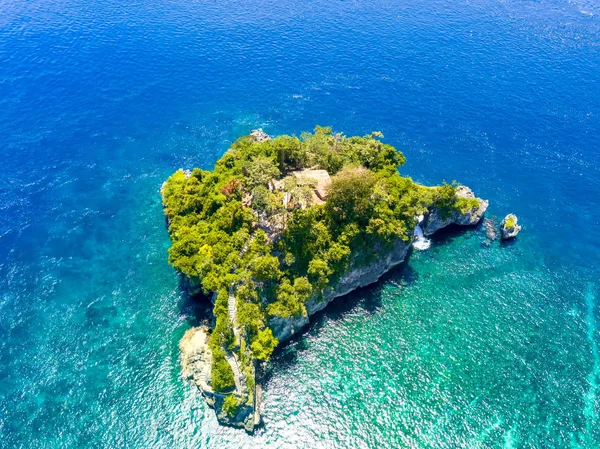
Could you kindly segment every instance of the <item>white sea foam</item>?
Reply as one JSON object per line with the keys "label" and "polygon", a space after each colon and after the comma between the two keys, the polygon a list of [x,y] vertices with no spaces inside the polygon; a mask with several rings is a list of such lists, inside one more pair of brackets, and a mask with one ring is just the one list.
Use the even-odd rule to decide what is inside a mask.
{"label": "white sea foam", "polygon": [[418,250],[426,250],[430,248],[431,244],[431,240],[426,238],[423,233],[423,231],[420,225],[424,218],[422,214],[417,218],[418,222],[414,231],[414,236],[413,247]]}

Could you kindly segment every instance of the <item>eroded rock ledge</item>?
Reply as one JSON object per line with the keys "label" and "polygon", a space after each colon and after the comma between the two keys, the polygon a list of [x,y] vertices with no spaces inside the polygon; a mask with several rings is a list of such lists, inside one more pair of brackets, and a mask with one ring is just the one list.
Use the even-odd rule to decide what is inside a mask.
{"label": "eroded rock ledge", "polygon": [[[479,202],[479,207],[466,211],[464,214],[457,210],[453,210],[449,215],[445,216],[440,210],[432,209],[429,214],[425,216],[425,220],[422,224],[423,231],[426,236],[433,234],[439,230],[452,224],[456,225],[467,226],[475,225],[480,221],[488,207],[489,202],[478,198]],[[456,196],[463,198],[476,198],[474,194],[470,188],[466,186],[458,186],[456,189]]]}

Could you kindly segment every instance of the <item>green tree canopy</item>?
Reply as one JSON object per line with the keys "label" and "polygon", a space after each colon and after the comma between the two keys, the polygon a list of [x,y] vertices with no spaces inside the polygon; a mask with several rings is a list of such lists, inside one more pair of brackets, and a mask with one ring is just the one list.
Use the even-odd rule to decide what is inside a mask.
{"label": "green tree canopy", "polygon": [[258,333],[257,337],[251,345],[251,349],[254,357],[258,360],[264,361],[268,361],[279,342],[274,336],[270,328],[266,328],[266,329]]}
{"label": "green tree canopy", "polygon": [[257,156],[244,167],[246,178],[246,184],[248,188],[252,189],[258,186],[267,186],[268,182],[280,175],[280,170],[272,159],[265,156]]}
{"label": "green tree canopy", "polygon": [[339,172],[332,180],[327,199],[326,208],[328,214],[335,225],[342,226],[346,223],[351,222],[355,222],[361,227],[366,226],[373,210],[373,196],[376,178],[371,171],[361,167],[348,167]]}

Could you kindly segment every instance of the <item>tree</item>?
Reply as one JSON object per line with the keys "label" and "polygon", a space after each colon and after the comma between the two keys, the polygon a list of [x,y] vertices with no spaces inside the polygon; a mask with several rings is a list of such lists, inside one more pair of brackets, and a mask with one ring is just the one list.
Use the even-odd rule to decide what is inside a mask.
{"label": "tree", "polygon": [[271,329],[267,327],[267,328],[259,332],[257,336],[251,344],[251,348],[254,358],[265,362],[269,360],[272,353],[279,342],[277,338],[274,337]]}
{"label": "tree", "polygon": [[240,199],[241,197],[240,190],[241,186],[240,182],[233,178],[220,190],[228,199],[231,198]]}
{"label": "tree", "polygon": [[323,291],[329,282],[329,278],[333,273],[333,271],[325,260],[319,258],[315,258],[309,262],[309,266],[307,271],[313,282],[312,283],[316,286],[318,290]]}
{"label": "tree", "polygon": [[280,278],[282,274],[279,268],[279,261],[277,257],[270,255],[266,255],[257,258],[253,261],[250,267],[253,277],[259,281],[263,281],[264,282],[272,280],[276,280]]}
{"label": "tree", "polygon": [[318,167],[326,170],[331,174],[338,172],[343,166],[346,161],[345,156],[340,150],[342,146],[340,143],[340,136],[334,136],[331,127],[326,127],[316,126],[313,134],[307,133],[303,133],[301,137],[305,145],[306,157],[309,165]]}
{"label": "tree", "polygon": [[240,325],[246,326],[251,335],[257,334],[264,325],[263,314],[258,304],[238,301],[237,320]]}
{"label": "tree", "polygon": [[294,280],[294,289],[297,300],[305,303],[309,298],[313,291],[313,287],[312,286],[306,277],[299,277]]}
{"label": "tree", "polygon": [[237,397],[236,397],[233,393],[226,396],[223,402],[223,410],[226,411],[228,415],[232,418],[236,415],[239,409],[239,405],[240,405]]}
{"label": "tree", "polygon": [[347,146],[347,151],[354,162],[359,164],[375,172],[382,170],[389,169],[394,172],[407,161],[403,154],[390,145],[382,143],[378,138],[383,138],[383,134],[379,132],[373,132],[363,137],[352,137],[343,141]]}
{"label": "tree", "polygon": [[280,171],[273,160],[263,155],[258,155],[250,163],[245,166],[246,184],[248,188],[253,189],[258,186],[267,186],[268,182],[280,175]]}
{"label": "tree", "polygon": [[330,187],[326,204],[326,210],[335,225],[342,225],[348,222],[355,222],[362,227],[366,226],[373,210],[373,204],[371,197],[376,182],[376,178],[371,171],[360,167],[343,168],[345,169],[332,178],[332,183]]}
{"label": "tree", "polygon": [[267,314],[271,316],[276,316],[286,318],[292,316],[306,316],[306,309],[304,304],[312,293],[313,289],[311,285],[305,277],[295,279],[293,286],[288,278],[283,278],[277,289],[276,300],[267,306]]}
{"label": "tree", "polygon": [[269,197],[270,193],[267,187],[263,185],[258,185],[252,189],[252,208],[259,213],[263,213],[268,212],[270,204]]}
{"label": "tree", "polygon": [[456,188],[454,184],[450,184],[444,183],[443,185],[438,187],[435,193],[434,207],[438,209],[442,218],[447,218],[451,214],[456,202]]}
{"label": "tree", "polygon": [[304,153],[301,142],[296,136],[279,136],[271,141],[272,146],[276,151],[279,168],[282,173],[290,169],[296,169],[301,167],[305,161],[304,160]]}
{"label": "tree", "polygon": [[213,362],[211,366],[211,385],[214,391],[217,392],[229,391],[235,387],[234,373],[230,365],[226,359],[225,354],[222,349],[218,350],[213,350]]}

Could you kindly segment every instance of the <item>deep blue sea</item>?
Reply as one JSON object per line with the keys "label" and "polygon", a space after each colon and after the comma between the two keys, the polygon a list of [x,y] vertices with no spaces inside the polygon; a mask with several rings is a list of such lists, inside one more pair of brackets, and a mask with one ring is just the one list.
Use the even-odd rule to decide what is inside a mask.
{"label": "deep blue sea", "polygon": [[[600,441],[600,4],[595,0],[280,0],[236,1],[0,0],[0,448],[599,448]],[[351,294],[315,317],[307,332],[276,353],[265,382],[265,426],[253,435],[220,426],[200,395],[180,377],[178,340],[198,320],[206,304],[186,298],[167,259],[168,238],[158,192],[164,179],[178,168],[211,168],[235,138],[259,126],[271,134],[308,132],[318,123],[352,135],[378,130],[408,157],[402,172],[430,185],[456,179],[490,201],[489,218],[516,212],[524,229],[513,244],[486,246],[484,232],[474,229],[437,235],[430,250],[418,253],[376,285]]]}

